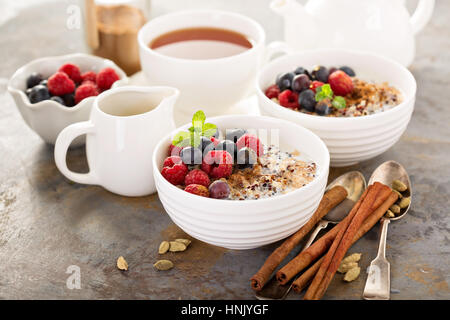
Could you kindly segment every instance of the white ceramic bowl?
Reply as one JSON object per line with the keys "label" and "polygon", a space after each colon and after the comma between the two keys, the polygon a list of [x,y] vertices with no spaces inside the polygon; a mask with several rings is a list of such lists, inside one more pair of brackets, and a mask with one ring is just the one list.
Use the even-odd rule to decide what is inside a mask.
{"label": "white ceramic bowl", "polygon": [[[322,49],[284,56],[273,61],[264,67],[259,73],[256,88],[261,114],[278,118],[290,120],[311,130],[323,140],[329,149],[331,160],[331,166],[336,167],[349,166],[376,157],[390,148],[398,141],[409,123],[414,107],[416,91],[416,82],[413,76],[405,67],[394,61],[375,54],[343,50],[327,49]],[[401,91],[404,96],[403,102],[397,106],[387,111],[372,115],[348,118],[335,118],[310,115],[284,108],[266,97],[264,91],[269,85],[273,84],[278,74],[291,71],[300,66],[310,69],[316,65],[323,65],[327,67],[347,65],[354,69],[358,78],[378,82],[387,82]]]}
{"label": "white ceramic bowl", "polygon": [[[59,133],[70,124],[88,120],[95,97],[90,97],[85,99],[78,104],[72,107],[66,107],[52,100],[46,100],[33,104],[29,100],[25,93],[26,87],[26,78],[33,72],[37,72],[42,74],[46,78],[53,74],[65,63],[73,63],[79,66],[83,73],[90,70],[97,72],[106,67],[112,67],[121,78],[113,84],[114,88],[128,83],[128,79],[124,71],[117,66],[112,61],[91,55],[77,53],[67,55],[41,58],[34,60],[18,69],[11,78],[8,84],[8,90],[14,99],[17,106],[23,118],[29,127],[34,131],[46,142],[50,144],[54,144]],[[78,146],[84,144],[84,138],[78,138],[72,143],[72,147]]]}
{"label": "white ceramic bowl", "polygon": [[[154,177],[159,197],[165,209],[173,221],[188,234],[202,241],[215,245],[232,249],[251,249],[277,241],[290,235],[300,228],[311,216],[317,207],[322,197],[327,182],[329,167],[329,153],[324,143],[312,132],[291,122],[274,118],[258,116],[221,116],[206,120],[216,124],[222,131],[232,128],[259,129],[265,130],[278,129],[279,139],[281,150],[292,151],[297,150],[314,161],[318,167],[318,173],[313,181],[304,187],[286,194],[259,200],[220,200],[202,197],[188,193],[169,183],[160,173],[164,159],[167,157],[167,151],[174,134],[180,130],[186,130],[190,124],[184,126],[173,132],[158,144],[153,155]],[[262,143],[268,143],[261,134]]]}

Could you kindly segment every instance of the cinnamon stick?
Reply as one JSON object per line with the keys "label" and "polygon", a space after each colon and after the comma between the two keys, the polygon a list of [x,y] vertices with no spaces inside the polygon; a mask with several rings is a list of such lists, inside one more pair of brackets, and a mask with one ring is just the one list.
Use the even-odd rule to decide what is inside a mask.
{"label": "cinnamon stick", "polygon": [[364,220],[375,210],[374,206],[377,201],[386,200],[391,192],[390,188],[378,182],[376,182],[368,188],[369,190],[364,200],[358,210],[353,215],[352,219],[347,228],[343,228],[340,230],[333,243],[326,255],[324,260],[304,298],[317,300],[322,297],[338,268],[341,261],[351,245],[353,239]]}
{"label": "cinnamon stick", "polygon": [[343,226],[346,226],[350,223],[351,217],[350,213],[358,209],[368,190],[366,189],[358,201],[352,209],[352,210],[341,222],[315,242],[308,248],[300,253],[293,259],[277,272],[276,277],[278,281],[281,285],[285,285],[288,282],[297,274],[312,263],[315,260],[328,250],[339,232]]}
{"label": "cinnamon stick", "polygon": [[[398,200],[398,196],[395,192],[391,192],[387,200],[380,206],[366,219],[361,227],[353,239],[352,245],[356,242],[372,228],[380,219],[384,215],[391,205],[392,205]],[[293,282],[292,287],[295,292],[301,292],[313,278],[317,272],[324,258],[324,256],[315,262],[314,265],[307,270],[298,278]],[[332,230],[337,228],[337,226],[329,231],[324,237],[329,234]]]}
{"label": "cinnamon stick", "polygon": [[324,216],[332,209],[340,203],[347,197],[347,190],[341,186],[335,186],[327,192],[324,195],[318,207],[308,222],[300,229],[281,244],[266,260],[264,264],[256,274],[250,279],[252,289],[259,292],[267,282],[273,272],[286,257],[311,230],[317,223]]}

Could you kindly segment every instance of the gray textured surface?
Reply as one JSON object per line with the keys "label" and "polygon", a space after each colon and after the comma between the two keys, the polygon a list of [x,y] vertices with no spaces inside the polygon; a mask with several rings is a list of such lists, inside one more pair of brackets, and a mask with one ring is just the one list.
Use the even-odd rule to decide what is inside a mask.
{"label": "gray textured surface", "polygon": [[[174,226],[164,211],[156,195],[135,199],[116,196],[98,187],[73,184],[61,176],[53,161],[53,148],[44,144],[23,122],[11,98],[6,92],[6,81],[18,67],[34,58],[85,50],[81,31],[65,29],[67,1],[50,7],[34,7],[21,11],[19,15],[0,27],[0,298],[37,299],[73,298],[90,299],[98,298],[205,299],[253,299],[248,280],[273,250],[276,244],[249,251],[225,250],[194,241],[187,252],[169,255],[177,267],[169,272],[156,272],[151,265],[158,259],[157,248],[161,240],[183,236],[183,232]],[[414,191],[414,203],[406,218],[390,224],[387,254],[391,264],[393,299],[449,299],[449,274],[450,234],[448,217],[450,182],[450,115],[449,111],[450,33],[448,26],[450,1],[437,1],[434,17],[426,29],[417,36],[417,58],[411,69],[418,82],[416,110],[407,132],[395,146],[383,155],[357,166],[332,171],[330,179],[347,170],[360,169],[367,177],[381,162],[392,159],[401,162],[410,173]],[[183,7],[212,7],[242,12],[254,18],[264,25],[270,41],[281,36],[281,19],[271,13],[265,1],[232,1],[154,1],[154,15]],[[357,281],[345,285],[338,275],[325,295],[326,299],[360,299],[366,277],[364,273]],[[361,266],[364,271],[375,255],[378,241],[378,226],[355,245],[350,252],[363,252]],[[66,267],[77,264],[81,269],[81,290],[69,290],[66,286]],[[83,149],[70,151],[68,158],[72,170],[87,171]],[[115,268],[116,258],[121,255],[127,259],[131,269],[124,274]],[[291,294],[289,299],[298,299],[299,295]]]}

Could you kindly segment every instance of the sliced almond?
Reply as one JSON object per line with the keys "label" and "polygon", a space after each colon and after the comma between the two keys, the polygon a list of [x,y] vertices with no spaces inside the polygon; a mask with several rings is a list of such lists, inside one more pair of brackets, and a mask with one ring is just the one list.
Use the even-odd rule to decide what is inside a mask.
{"label": "sliced almond", "polygon": [[124,256],[120,256],[117,260],[117,268],[121,270],[126,270],[124,271],[128,270],[128,265],[127,261],[122,257]]}

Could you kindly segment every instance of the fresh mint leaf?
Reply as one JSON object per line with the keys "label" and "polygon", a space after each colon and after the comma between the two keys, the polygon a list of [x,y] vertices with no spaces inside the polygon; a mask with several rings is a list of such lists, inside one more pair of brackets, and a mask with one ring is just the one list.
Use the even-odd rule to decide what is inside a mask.
{"label": "fresh mint leaf", "polygon": [[199,110],[193,115],[192,122],[193,127],[195,132],[202,132],[202,130],[206,117],[203,111]]}
{"label": "fresh mint leaf", "polygon": [[172,142],[173,145],[181,147],[185,147],[190,145],[191,135],[191,133],[182,131],[176,134],[173,139]]}
{"label": "fresh mint leaf", "polygon": [[190,132],[194,132],[194,128],[192,125],[189,129],[188,127],[188,131]]}
{"label": "fresh mint leaf", "polygon": [[324,84],[316,89],[316,91],[315,100],[318,102],[325,99],[332,99],[333,97],[333,92],[330,85],[328,84]]}
{"label": "fresh mint leaf", "polygon": [[346,99],[341,96],[337,96],[333,99],[332,103],[332,106],[337,109],[341,109],[346,108]]}
{"label": "fresh mint leaf", "polygon": [[202,132],[203,136],[209,137],[213,136],[216,132],[217,130],[217,126],[214,124],[210,123],[206,123],[203,125]]}
{"label": "fresh mint leaf", "polygon": [[190,134],[190,146],[197,147],[199,147],[201,142],[201,136],[197,131],[196,133],[195,131]]}

